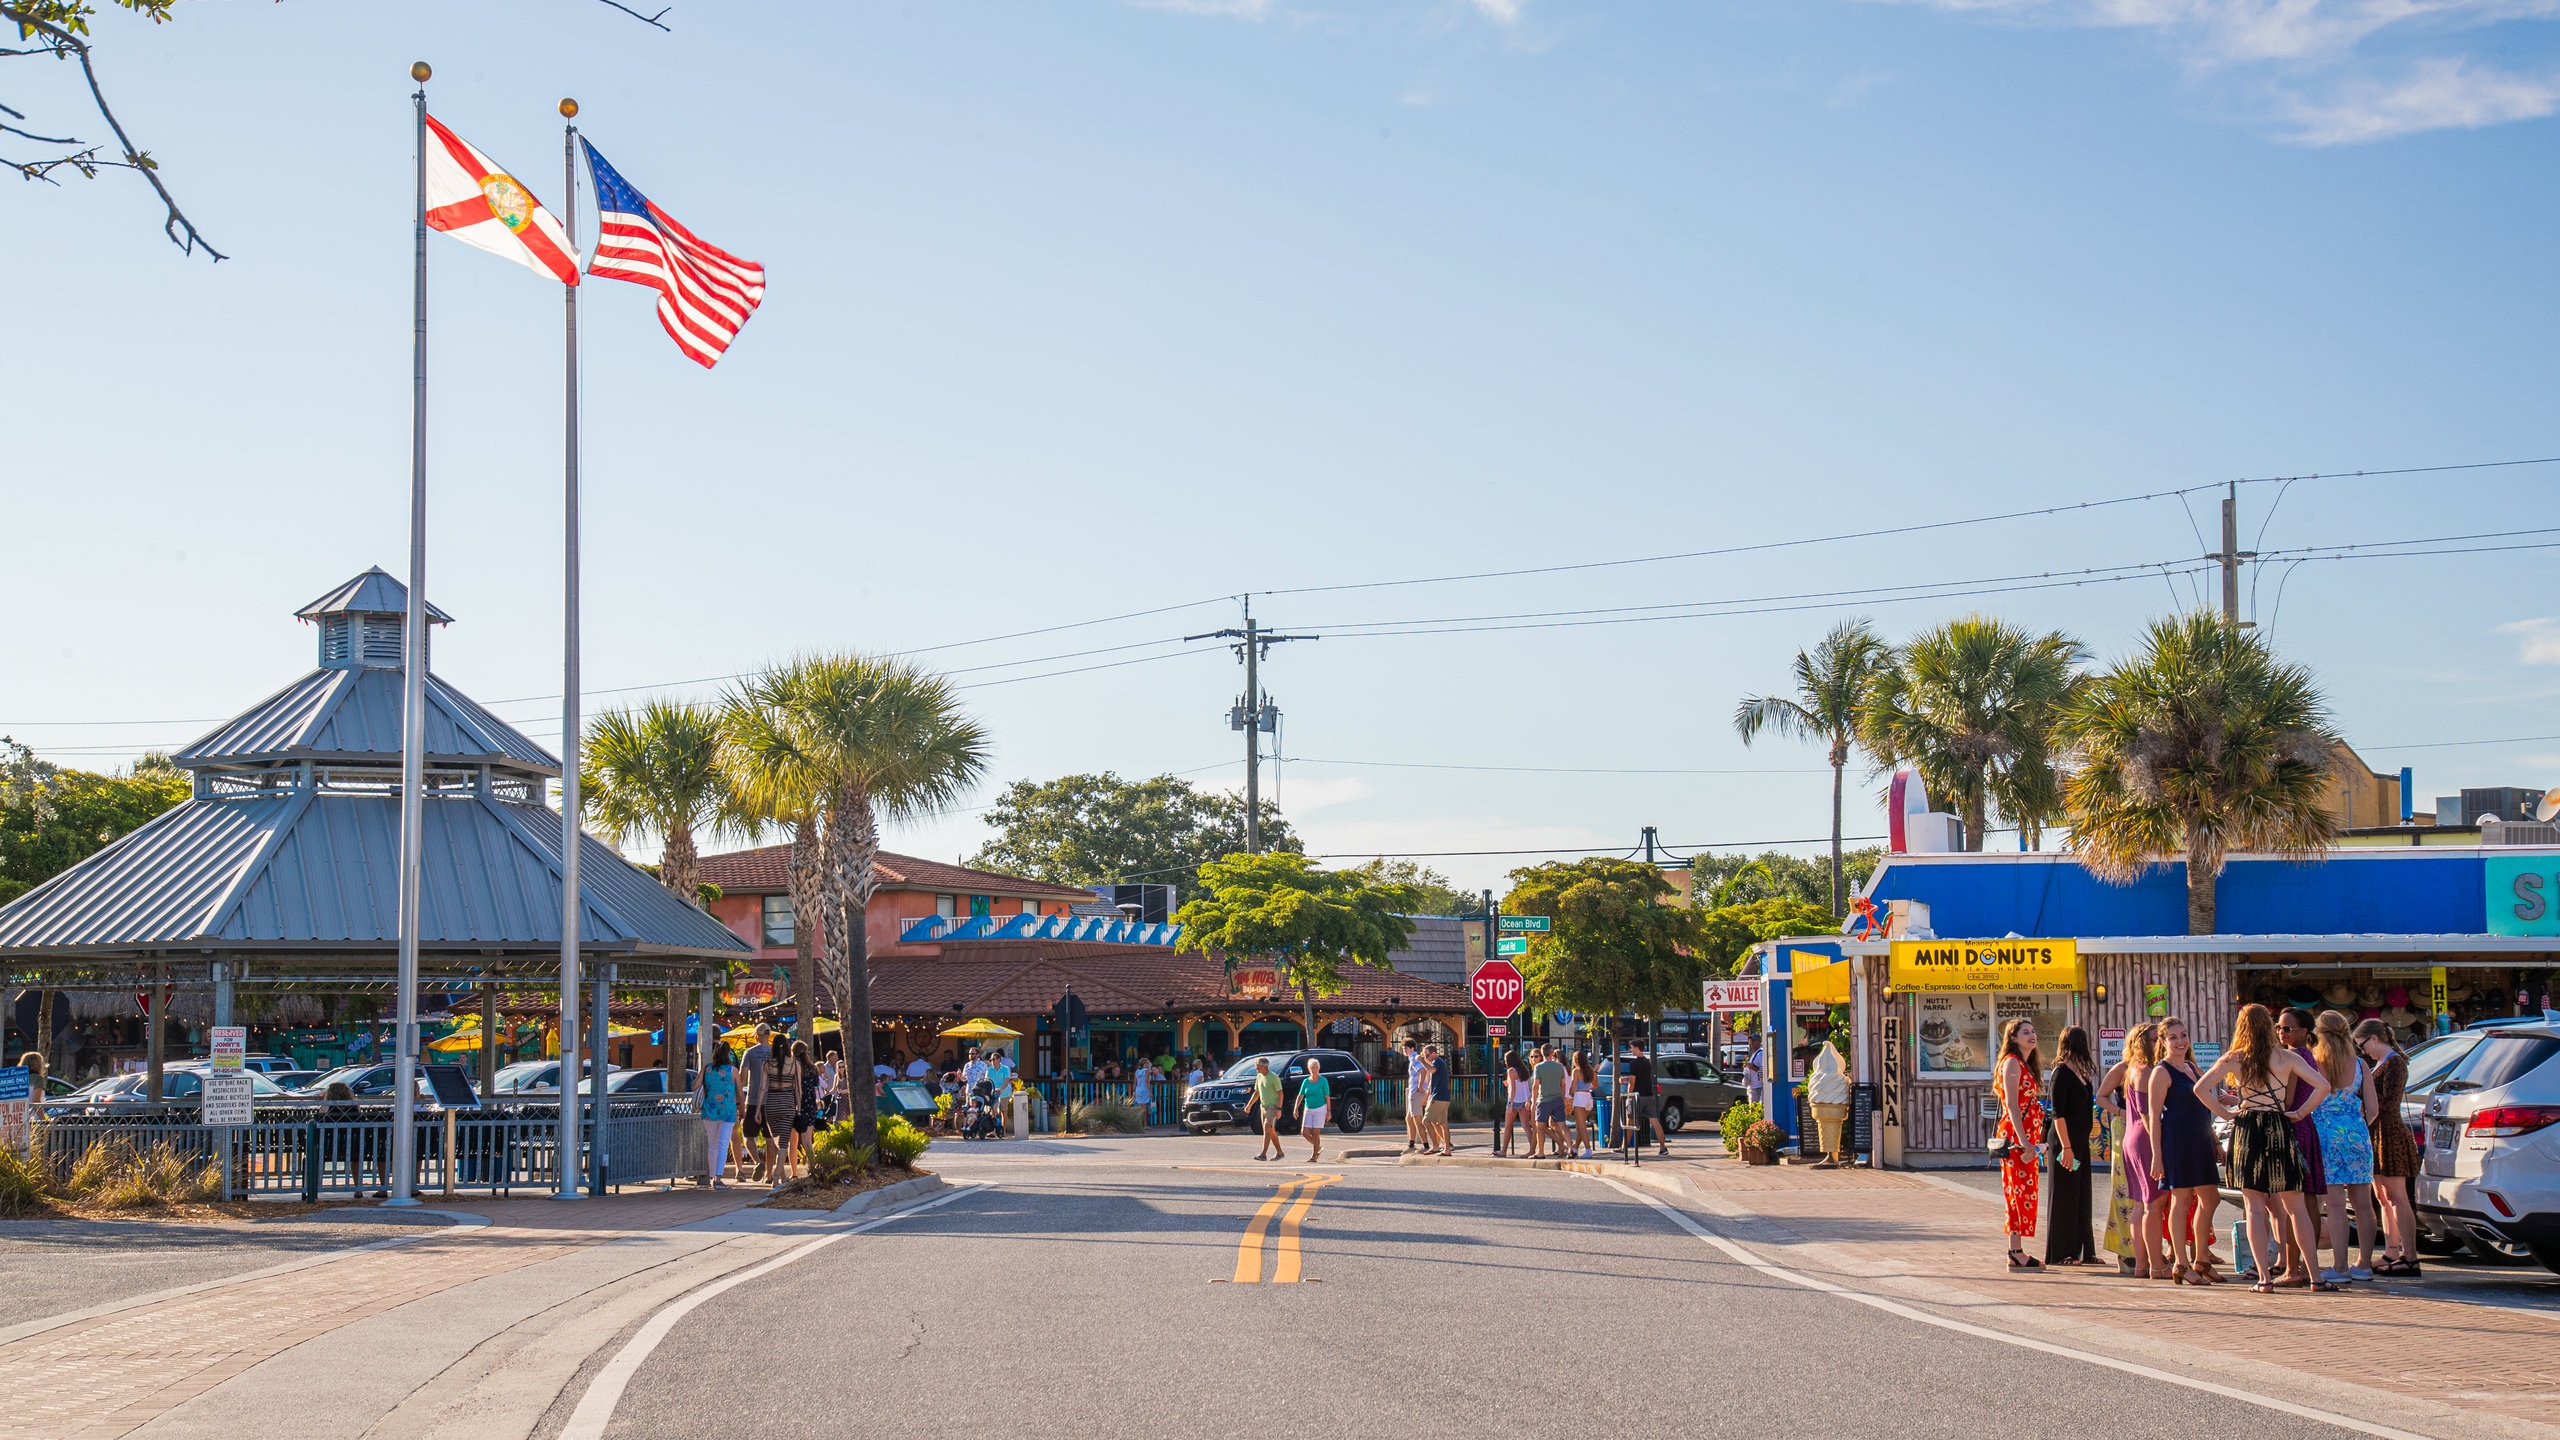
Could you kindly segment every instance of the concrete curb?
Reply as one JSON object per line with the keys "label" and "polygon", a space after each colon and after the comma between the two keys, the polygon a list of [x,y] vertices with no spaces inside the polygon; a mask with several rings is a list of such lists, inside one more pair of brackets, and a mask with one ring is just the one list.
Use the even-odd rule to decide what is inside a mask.
{"label": "concrete curb", "polygon": [[839,1218],[858,1216],[908,1200],[952,1188],[940,1175],[925,1175],[858,1195],[833,1211],[832,1215]]}
{"label": "concrete curb", "polygon": [[1424,1166],[1462,1166],[1480,1168],[1556,1171],[1612,1179],[1682,1199],[1704,1203],[1704,1197],[1679,1175],[1616,1161],[1577,1159],[1518,1159],[1490,1156],[1440,1156],[1406,1155],[1398,1162],[1403,1165]]}

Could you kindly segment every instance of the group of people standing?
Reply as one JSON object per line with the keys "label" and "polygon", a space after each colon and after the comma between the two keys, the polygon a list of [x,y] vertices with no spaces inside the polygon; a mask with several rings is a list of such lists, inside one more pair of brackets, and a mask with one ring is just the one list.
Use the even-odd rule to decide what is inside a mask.
{"label": "group of people standing", "polygon": [[734,1155],[743,1177],[748,1161],[756,1163],[755,1181],[779,1185],[806,1171],[808,1139],[819,1125],[841,1114],[850,1098],[841,1056],[831,1052],[822,1062],[814,1057],[806,1040],[776,1044],[770,1025],[758,1024],[743,1055],[733,1055],[726,1041],[715,1042],[694,1089],[708,1144],[709,1186],[724,1189],[724,1175]]}
{"label": "group of people standing", "polygon": [[[1587,1051],[1568,1056],[1561,1047],[1550,1044],[1533,1047],[1525,1054],[1514,1054],[1506,1065],[1506,1107],[1502,1133],[1504,1153],[1531,1158],[1583,1158],[1594,1154],[1599,1138],[1594,1116],[1600,1080]],[[1525,1153],[1518,1149],[1519,1130],[1526,1126],[1530,1146]]]}
{"label": "group of people standing", "polygon": [[[2123,1058],[2100,1074],[2080,1026],[2064,1030],[2051,1072],[2045,1071],[2034,1021],[2017,1018],[2003,1027],[1994,1082],[2001,1117],[1992,1149],[2000,1156],[2010,1269],[2103,1264],[2090,1233],[2095,1112],[2105,1110],[2118,1136],[2107,1245],[2135,1278],[2191,1285],[2225,1283],[2213,1246],[2213,1220],[2226,1172],[2214,1121],[2230,1121],[2228,1182],[2242,1193],[2250,1251],[2237,1275],[2265,1294],[2282,1288],[2332,1292],[2348,1281],[2420,1275],[2409,1185],[2418,1171],[2418,1150],[2399,1114],[2408,1066],[2389,1027],[2376,1019],[2353,1024],[2339,1011],[2271,1010],[2253,1003],[2240,1009],[2230,1045],[2208,1065],[2197,1060],[2186,1022],[2173,1016],[2135,1026],[2125,1037]],[[2045,1259],[2026,1256],[2022,1242],[2035,1232],[2040,1177],[2049,1164],[2052,1189]],[[2361,1257],[2349,1265],[2350,1211]],[[2335,1264],[2317,1265],[2324,1235]]]}

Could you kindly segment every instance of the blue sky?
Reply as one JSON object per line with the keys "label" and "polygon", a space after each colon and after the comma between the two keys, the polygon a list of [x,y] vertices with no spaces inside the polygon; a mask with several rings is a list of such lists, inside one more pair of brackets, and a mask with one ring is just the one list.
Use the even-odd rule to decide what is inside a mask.
{"label": "blue sky", "polygon": [[[1790,596],[2193,560],[2211,494],[1919,533],[1908,526],[2251,478],[2560,457],[2553,417],[2555,3],[1494,3],[677,4],[662,34],[585,0],[326,6],[203,0],[165,28],[103,17],[99,61],[123,117],[227,263],[180,257],[130,177],[5,189],[0,242],[22,276],[0,331],[15,419],[0,454],[13,524],[0,589],[0,727],[63,761],[108,766],[246,707],[310,663],[293,608],[370,563],[403,568],[409,431],[410,60],[434,62],[433,111],[558,205],[560,95],[623,174],[707,238],[769,267],[767,303],[714,372],[680,358],[634,286],[587,290],[587,681],[599,704],[824,646],[909,650],[1181,605],[1120,621],[922,653],[959,675],[996,736],[999,780],[1101,769],[1237,782],[1233,660],[1179,636],[1232,623],[1248,589],[1265,621],[1329,637],[1278,651],[1265,674],[1287,715],[1281,801],[1320,853],[1581,847],[1798,840],[1828,828],[1817,751],[1732,738],[1730,711],[1845,613],[1894,635],[1979,607],[2122,654],[2146,619],[2196,596],[2178,577],[1906,600],[1784,600],[1713,618],[1455,633],[1451,618]],[[2560,734],[2555,570],[2545,535],[2413,547],[2466,552],[2307,564],[2254,577],[2257,618],[2323,680],[2344,730],[2377,766],[2416,765],[2419,793],[2560,780],[2560,741],[2442,743]],[[433,239],[432,596],[455,616],[438,668],[548,743],[557,731],[559,305],[536,275]],[[2515,532],[2549,523],[2560,465],[2244,486],[2244,533],[2275,549]],[[1384,589],[1314,589],[1875,532],[1882,536],[1738,555]],[[96,128],[50,66],[0,95],[53,133]],[[982,835],[971,812],[894,834],[897,847],[950,858]],[[1430,863],[1485,884],[1519,859],[1457,855]],[[1576,775],[1415,765],[1712,772]],[[1850,831],[1877,828],[1862,785]]]}

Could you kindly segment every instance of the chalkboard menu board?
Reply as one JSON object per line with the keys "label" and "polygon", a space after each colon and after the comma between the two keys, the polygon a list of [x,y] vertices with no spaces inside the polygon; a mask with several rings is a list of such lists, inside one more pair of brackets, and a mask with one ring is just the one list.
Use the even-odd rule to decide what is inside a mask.
{"label": "chalkboard menu board", "polygon": [[1873,1082],[1853,1085],[1849,1123],[1851,1133],[1846,1148],[1851,1155],[1874,1155],[1873,1124],[1879,1089]]}
{"label": "chalkboard menu board", "polygon": [[1821,1134],[1808,1096],[1800,1089],[1795,1095],[1795,1099],[1799,1153],[1808,1157],[1817,1155],[1821,1148]]}

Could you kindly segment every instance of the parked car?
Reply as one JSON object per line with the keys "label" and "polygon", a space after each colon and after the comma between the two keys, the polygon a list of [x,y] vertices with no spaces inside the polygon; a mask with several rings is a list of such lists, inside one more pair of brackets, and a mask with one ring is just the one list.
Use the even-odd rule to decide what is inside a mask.
{"label": "parked car", "polygon": [[[560,1082],[560,1061],[556,1059],[523,1061],[499,1069],[491,1090],[491,1095],[539,1094],[556,1097]],[[607,1064],[608,1093],[616,1093],[618,1089],[611,1077],[621,1072],[621,1068]],[[592,1076],[593,1060],[584,1058],[581,1063],[581,1076]],[[581,1090],[585,1089],[585,1081],[582,1077]]]}
{"label": "parked car", "polygon": [[1266,1052],[1242,1057],[1217,1078],[1190,1089],[1184,1096],[1181,1123],[1194,1134],[1210,1134],[1224,1124],[1246,1129],[1260,1128],[1253,1097],[1256,1060],[1270,1060],[1272,1070],[1282,1076],[1284,1112],[1294,1107],[1296,1095],[1310,1064],[1320,1065],[1332,1088],[1330,1126],[1345,1133],[1357,1134],[1364,1129],[1373,1098],[1372,1079],[1358,1060],[1347,1052],[1328,1049]]}
{"label": "parked car", "polygon": [[272,1078],[297,1071],[297,1064],[291,1057],[261,1054],[243,1056],[243,1069],[253,1072],[264,1074]]}
{"label": "parked car", "polygon": [[[73,1096],[46,1108],[57,1117],[69,1114],[109,1114],[155,1104],[148,1099],[147,1075],[142,1072],[127,1072],[92,1083]],[[208,1061],[168,1063],[163,1070],[162,1097],[162,1104],[194,1102],[201,1098],[203,1076],[211,1069]],[[253,1103],[260,1105],[287,1103],[299,1098],[277,1085],[264,1074],[248,1070]]]}
{"label": "parked car", "polygon": [[2436,1083],[2426,1106],[2426,1143],[2414,1196],[2420,1215],[2434,1231],[2457,1233],[2486,1259],[2529,1257],[2560,1274],[2560,1025],[2519,1023],[2486,1032],[2451,1072]]}
{"label": "parked car", "polygon": [[1730,1105],[1747,1098],[1739,1081],[1727,1080],[1713,1064],[1698,1056],[1679,1054],[1655,1057],[1656,1080],[1660,1093],[1660,1118],[1666,1133],[1676,1133],[1691,1119],[1706,1121],[1719,1120]]}
{"label": "parked car", "polygon": [[[609,1066],[606,1085],[608,1095],[666,1095],[666,1072],[661,1068],[625,1070]],[[580,1080],[578,1088],[580,1094],[593,1093],[592,1072]],[[551,1081],[556,1085],[556,1064]]]}
{"label": "parked car", "polygon": [[[293,1092],[300,1099],[325,1099],[328,1087],[335,1083],[345,1083],[358,1100],[386,1100],[391,1097],[396,1084],[397,1068],[392,1062],[341,1067],[320,1076],[308,1085]],[[421,1066],[415,1077],[417,1094],[422,1103],[432,1099]]]}
{"label": "parked car", "polygon": [[325,1072],[310,1070],[291,1070],[272,1073],[268,1076],[284,1089],[298,1094],[319,1079]]}

